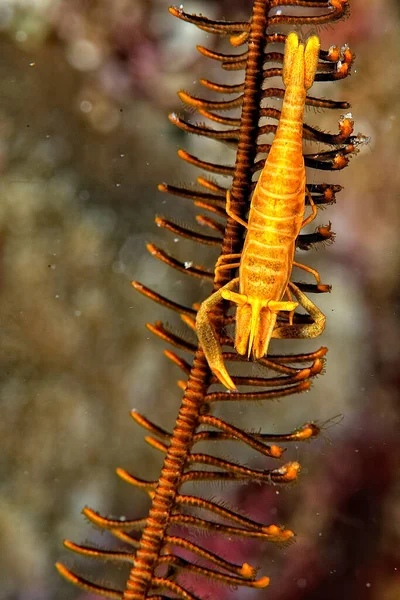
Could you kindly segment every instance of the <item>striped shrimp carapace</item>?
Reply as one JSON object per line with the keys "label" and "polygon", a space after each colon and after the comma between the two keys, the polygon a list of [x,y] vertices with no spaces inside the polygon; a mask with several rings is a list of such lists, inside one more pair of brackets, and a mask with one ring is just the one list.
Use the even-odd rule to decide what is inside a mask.
{"label": "striped shrimp carapace", "polygon": [[[215,304],[222,299],[229,300],[237,305],[235,348],[239,354],[251,356],[258,359],[266,355],[271,337],[315,337],[322,332],[326,318],[311,301],[295,286],[289,282],[293,264],[313,273],[319,286],[320,280],[318,273],[294,261],[295,243],[301,229],[315,218],[317,210],[310,194],[308,195],[312,209],[310,216],[304,219],[305,206],[306,176],[302,146],[303,132],[303,116],[307,90],[312,86],[317,68],[320,45],[318,36],[310,37],[305,46],[300,43],[296,32],[287,36],[283,67],[283,81],[286,89],[279,121],[272,145],[253,194],[247,223],[231,211],[229,190],[227,194],[227,214],[246,228],[247,232],[242,254],[222,255],[215,269],[220,270],[239,268],[239,276],[218,290],[202,303],[197,315],[196,328],[199,340],[211,369],[218,378],[228,389],[235,390],[235,386],[225,367],[219,342],[209,317]],[[292,301],[289,285],[300,302],[313,318],[312,323],[275,326],[279,311],[294,311],[298,304]],[[239,284],[239,293],[231,290]],[[286,294],[289,300],[282,300]]]}
{"label": "striped shrimp carapace", "polygon": [[[263,588],[269,584],[269,576],[259,575],[251,563],[259,563],[255,542],[288,543],[295,537],[292,530],[273,524],[262,523],[219,501],[181,489],[185,483],[246,482],[289,485],[298,479],[301,468],[297,461],[282,462],[285,449],[277,443],[299,442],[317,438],[322,428],[311,421],[289,433],[253,432],[214,413],[214,408],[224,403],[249,402],[293,396],[309,389],[314,378],[322,372],[326,347],[309,353],[264,355],[269,339],[268,329],[296,337],[318,321],[305,295],[329,291],[329,287],[316,283],[290,282],[290,289],[309,314],[293,314],[294,300],[282,298],[288,287],[294,247],[306,250],[333,237],[329,226],[321,226],[311,233],[298,232],[304,221],[304,205],[313,207],[333,203],[341,185],[322,182],[308,184],[306,195],[302,175],[303,157],[296,153],[300,168],[296,175],[296,194],[290,190],[298,205],[286,249],[287,269],[279,268],[278,291],[267,291],[262,297],[277,316],[275,329],[266,325],[241,332],[239,344],[227,333],[234,320],[222,298],[242,301],[228,288],[238,264],[232,261],[232,255],[250,260],[253,254],[250,244],[258,235],[256,211],[268,192],[260,192],[266,174],[277,182],[272,165],[286,114],[269,104],[271,98],[283,99],[284,90],[271,84],[272,77],[285,77],[288,95],[298,65],[300,79],[306,75],[306,84],[293,101],[302,115],[303,105],[348,111],[349,103],[309,96],[305,89],[313,81],[335,81],[348,76],[353,57],[348,46],[320,49],[316,37],[311,37],[306,47],[305,71],[302,57],[305,50],[294,35],[289,37],[285,68],[280,46],[286,42],[285,31],[304,25],[314,27],[340,19],[348,10],[348,0],[254,0],[250,21],[222,21],[185,13],[181,7],[170,7],[170,13],[206,32],[220,34],[234,49],[244,45],[243,52],[223,52],[198,46],[200,54],[220,63],[224,70],[244,70],[244,83],[227,85],[204,79],[200,83],[209,90],[229,96],[225,99],[202,98],[180,91],[180,99],[209,120],[224,128],[190,122],[172,113],[169,118],[179,129],[223,142],[236,149],[236,164],[222,164],[198,158],[181,149],[178,155],[192,165],[210,173],[231,178],[229,186],[203,175],[198,178],[199,189],[161,184],[158,189],[191,201],[200,212],[195,219],[207,232],[185,228],[169,219],[157,217],[157,224],[176,235],[220,249],[220,258],[212,270],[188,260],[183,262],[151,243],[146,247],[153,256],[181,273],[213,284],[211,295],[222,290],[212,306],[203,303],[203,310],[213,326],[212,336],[196,343],[172,332],[161,320],[147,326],[151,332],[175,348],[164,353],[185,376],[178,382],[184,393],[172,432],[132,410],[133,421],[147,431],[146,442],[165,456],[160,477],[155,481],[142,480],[120,468],[117,476],[148,494],[152,505],[146,517],[134,519],[105,517],[86,507],[83,513],[93,524],[115,537],[113,550],[65,541],[66,548],[87,557],[112,561],[127,565],[125,589],[96,584],[58,563],[57,568],[64,577],[87,592],[119,600],[164,600],[170,598],[197,600],[202,598],[201,579],[232,587]],[[304,166],[325,171],[342,169],[363,138],[353,135],[352,118],[347,114],[340,120],[338,133],[331,134],[303,123],[299,115],[294,122],[299,137],[331,146],[327,149],[304,155]],[[219,391],[211,388],[220,381],[211,371],[205,355],[209,343],[218,345],[222,363],[242,362],[242,375],[232,375],[231,382],[240,392]],[[148,298],[178,314],[193,333],[200,304],[185,306],[135,281],[133,287]],[[214,441],[223,447],[233,443],[256,454],[260,459],[256,467],[216,456]],[[226,542],[213,552],[192,535],[197,531],[207,532],[214,540],[223,537]],[[248,220],[252,230],[245,243],[243,233],[254,187],[254,175],[263,171]],[[249,349],[258,357],[259,374],[245,373]],[[246,554],[237,552],[233,561],[232,547],[237,539],[247,540]],[[264,142],[265,134],[276,134],[275,148]],[[227,116],[224,110],[241,109],[237,116]],[[239,295],[251,296],[253,292],[240,286]],[[269,197],[279,192],[267,185]],[[207,442],[209,451],[194,446]],[[271,237],[266,245],[270,251],[274,244]],[[262,209],[271,220],[273,213]],[[264,169],[268,152],[271,158]],[[229,190],[229,207],[225,202]],[[282,237],[290,234],[282,229]]]}

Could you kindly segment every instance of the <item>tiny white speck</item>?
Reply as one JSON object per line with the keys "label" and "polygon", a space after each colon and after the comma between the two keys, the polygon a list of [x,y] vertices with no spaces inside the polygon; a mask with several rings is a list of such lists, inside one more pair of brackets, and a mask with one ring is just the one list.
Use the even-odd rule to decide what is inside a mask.
{"label": "tiny white speck", "polygon": [[185,261],[184,264],[185,269],[188,269],[192,267],[193,265],[193,261]]}
{"label": "tiny white speck", "polygon": [[85,113],[90,113],[92,110],[93,106],[91,102],[87,100],[83,100],[80,104],[80,110]]}
{"label": "tiny white speck", "polygon": [[27,36],[28,37],[26,32],[22,30],[18,30],[15,34],[15,37],[16,41],[20,42],[24,42],[27,40]]}

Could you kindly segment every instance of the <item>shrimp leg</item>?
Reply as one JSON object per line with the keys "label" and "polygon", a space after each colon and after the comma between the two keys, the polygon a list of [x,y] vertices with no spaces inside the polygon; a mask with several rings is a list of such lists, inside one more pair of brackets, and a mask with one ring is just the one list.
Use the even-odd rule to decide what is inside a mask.
{"label": "shrimp leg", "polygon": [[[316,206],[307,187],[306,189],[306,194],[308,198],[312,211],[310,215],[304,220],[302,224],[302,229],[306,225],[313,221],[317,215],[317,210]],[[293,260],[293,266],[300,268],[308,272],[313,275],[318,285],[320,282],[320,276],[318,271],[307,266],[297,262]]]}
{"label": "shrimp leg", "polygon": [[222,295],[222,291],[228,291],[237,286],[240,278],[236,277],[214,293],[202,303],[198,311],[196,321],[196,330],[198,338],[206,359],[210,368],[225,387],[235,391],[236,387],[228,373],[225,366],[222,354],[222,350],[214,327],[210,319],[209,314],[218,303],[223,299]]}
{"label": "shrimp leg", "polygon": [[231,206],[231,197],[230,190],[227,190],[226,197],[226,213],[234,220],[240,224],[247,229],[248,227],[248,223],[247,223],[232,211]]}
{"label": "shrimp leg", "polygon": [[310,267],[297,262],[293,260],[293,266],[302,269],[307,272],[313,275],[318,285],[321,282],[320,277],[318,271]]}
{"label": "shrimp leg", "polygon": [[310,215],[303,221],[301,228],[305,227],[307,225],[315,219],[318,213],[317,208],[307,187],[306,188],[306,195],[308,198],[312,211]]}
{"label": "shrimp leg", "polygon": [[[293,325],[293,319],[295,312],[295,308],[289,313],[288,317],[289,321],[289,325]],[[287,295],[287,299],[290,303],[292,300],[292,295],[288,287],[287,286],[285,293],[286,297]]]}
{"label": "shrimp leg", "polygon": [[228,270],[230,269],[237,268],[240,266],[240,262],[233,263],[227,262],[233,259],[237,260],[241,258],[241,253],[235,253],[233,254],[222,255],[218,258],[215,269],[215,273],[218,271]]}
{"label": "shrimp leg", "polygon": [[283,325],[275,328],[272,334],[273,338],[283,339],[288,338],[309,339],[319,336],[324,330],[326,321],[326,317],[310,299],[295,285],[291,282],[289,282],[288,286],[297,299],[299,303],[309,314],[314,319],[312,323],[301,324]]}

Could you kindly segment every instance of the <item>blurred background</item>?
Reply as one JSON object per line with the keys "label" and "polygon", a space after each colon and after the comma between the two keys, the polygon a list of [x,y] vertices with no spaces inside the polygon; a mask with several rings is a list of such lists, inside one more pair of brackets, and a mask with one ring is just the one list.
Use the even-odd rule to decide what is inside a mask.
{"label": "blurred background", "polygon": [[[189,183],[200,173],[179,161],[175,151],[181,147],[213,161],[230,162],[231,150],[183,134],[168,122],[167,111],[183,111],[175,92],[180,88],[199,93],[198,77],[230,82],[238,75],[217,72],[216,65],[196,53],[196,42],[215,48],[220,40],[168,15],[166,0],[0,0],[0,306],[1,398],[0,600],[89,600],[89,596],[68,585],[55,573],[54,562],[60,559],[94,580],[122,585],[127,572],[78,560],[62,548],[62,538],[108,545],[113,542],[86,524],[80,512],[85,504],[107,515],[144,516],[148,500],[115,476],[118,465],[140,476],[157,479],[162,458],[143,441],[144,434],[128,417],[133,407],[164,427],[173,427],[181,396],[175,381],[180,375],[162,355],[163,344],[149,335],[143,324],[165,317],[179,333],[185,326],[130,288],[134,278],[179,302],[201,301],[209,291],[149,257],[144,243],[152,241],[181,259],[211,265],[215,254],[175,239],[154,225],[155,213],[189,223],[194,214],[187,201],[157,193],[157,182]],[[318,223],[331,221],[337,236],[335,245],[308,254],[305,260],[320,270],[323,281],[334,285],[331,295],[317,300],[329,319],[324,337],[301,346],[308,352],[326,344],[329,348],[326,370],[307,394],[253,407],[231,406],[228,414],[239,423],[272,432],[290,431],[310,420],[328,421],[322,438],[289,451],[290,458],[303,464],[300,482],[289,489],[249,486],[214,488],[209,495],[221,496],[262,522],[284,524],[297,532],[297,543],[286,549],[250,544],[235,547],[228,558],[260,565],[262,574],[271,575],[271,587],[265,592],[218,588],[218,598],[268,598],[272,600],[399,600],[400,594],[399,374],[400,172],[399,166],[400,106],[400,10],[398,0],[351,0],[351,18],[318,30],[323,46],[348,43],[358,56],[350,78],[336,84],[316,84],[312,94],[351,101],[356,130],[372,138],[344,172],[310,175],[310,180],[344,184],[337,203],[319,216]],[[184,10],[232,20],[249,18],[252,0],[185,1]],[[307,121],[336,132],[339,115],[308,110]],[[226,552],[226,540],[210,540],[209,545],[216,552]],[[201,579],[192,584],[200,595],[211,592]]]}

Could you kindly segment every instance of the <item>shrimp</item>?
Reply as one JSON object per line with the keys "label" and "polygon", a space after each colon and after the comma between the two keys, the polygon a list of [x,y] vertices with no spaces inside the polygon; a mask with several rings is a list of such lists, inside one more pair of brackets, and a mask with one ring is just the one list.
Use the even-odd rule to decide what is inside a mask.
{"label": "shrimp", "polygon": [[[253,194],[247,223],[232,211],[229,190],[227,194],[227,214],[246,228],[247,232],[242,253],[221,256],[217,264],[216,270],[239,268],[239,275],[218,290],[201,304],[196,320],[196,332],[207,361],[214,374],[227,389],[236,390],[236,386],[227,372],[217,335],[209,316],[217,303],[224,299],[237,304],[235,347],[238,353],[256,359],[263,357],[267,352],[271,338],[313,338],[321,334],[325,326],[325,316],[290,279],[293,266],[300,267],[313,274],[318,284],[320,280],[316,271],[294,261],[295,241],[301,229],[315,218],[317,210],[307,189],[304,159],[302,149],[303,117],[307,90],[312,86],[317,68],[320,44],[318,36],[310,36],[305,45],[300,42],[296,33],[290,33],[286,41],[283,68],[283,81],[286,88],[278,127],[268,156]],[[308,312],[312,319],[311,323],[293,324],[292,319],[294,311],[299,304]],[[276,323],[279,311],[289,311],[288,324]],[[305,219],[305,197],[307,193],[312,211]],[[297,301],[292,301],[292,291]]]}

